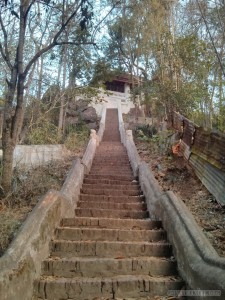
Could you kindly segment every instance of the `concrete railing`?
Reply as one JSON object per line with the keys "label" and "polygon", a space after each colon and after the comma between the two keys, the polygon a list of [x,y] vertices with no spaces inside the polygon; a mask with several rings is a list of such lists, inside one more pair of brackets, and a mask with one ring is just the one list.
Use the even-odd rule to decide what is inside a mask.
{"label": "concrete railing", "polygon": [[102,112],[102,117],[100,123],[100,127],[98,132],[96,135],[96,131],[92,129],[91,131],[90,138],[89,142],[83,157],[82,159],[82,163],[84,166],[85,170],[84,170],[87,175],[90,171],[97,147],[102,139],[104,132],[105,128],[106,110],[106,109],[105,106]]}
{"label": "concrete railing", "polygon": [[133,139],[132,130],[127,130],[126,133],[126,145],[127,151],[131,166],[132,166],[133,173],[136,178],[138,175],[138,171],[141,160],[135,145]]}
{"label": "concrete railing", "polygon": [[41,262],[49,256],[49,244],[56,228],[59,225],[62,218],[74,216],[74,210],[77,204],[81,187],[83,182],[84,174],[89,172],[97,146],[102,138],[105,126],[105,112],[104,110],[100,127],[101,132],[97,134],[93,129],[91,132],[91,136],[85,153],[82,162],[78,159],[74,161],[71,169],[60,191],[50,190],[38,203],[22,226],[17,236],[13,241],[6,252],[0,259],[0,296],[1,300],[31,300],[33,291],[33,283],[41,274]]}
{"label": "concrete railing", "polygon": [[38,203],[22,226],[17,236],[13,241],[6,252],[0,259],[0,282],[1,300],[12,300],[16,299],[21,300],[28,300],[32,299],[33,285],[34,280],[40,276],[41,272],[41,262],[49,256],[49,244],[56,228],[60,224],[60,220],[64,217],[69,217],[74,216],[74,212],[83,180],[84,172],[84,167],[78,158],[74,163],[68,176],[60,192],[51,189]]}
{"label": "concrete railing", "polygon": [[100,125],[97,135],[100,143],[100,140],[101,142],[104,132],[105,128],[106,112],[106,106],[103,106],[101,118]]}
{"label": "concrete railing", "polygon": [[98,139],[95,130],[91,130],[91,135],[88,145],[81,161],[84,166],[84,170],[85,174],[88,174],[91,168],[93,160],[95,155],[96,149],[98,145]]}
{"label": "concrete railing", "polygon": [[[151,219],[156,220],[161,220],[164,228],[167,232],[169,240],[173,247],[174,254],[176,258],[180,274],[187,284],[187,288],[195,290],[217,290],[222,296],[215,297],[218,299],[225,299],[225,258],[220,257],[211,245],[194,219],[192,215],[186,206],[181,200],[177,198],[173,192],[163,192],[146,163],[141,161],[139,155],[137,155],[137,150],[132,138],[132,132],[127,130],[127,136],[125,145],[130,159],[134,174],[139,173],[139,182],[146,199],[148,209]],[[205,299],[205,297],[198,296],[192,299]],[[209,299],[215,299],[213,295],[206,298]]]}
{"label": "concrete railing", "polygon": [[125,147],[126,145],[126,133],[124,127],[123,119],[122,114],[121,102],[119,101],[117,101],[118,114],[119,128],[120,133],[121,141],[124,145]]}

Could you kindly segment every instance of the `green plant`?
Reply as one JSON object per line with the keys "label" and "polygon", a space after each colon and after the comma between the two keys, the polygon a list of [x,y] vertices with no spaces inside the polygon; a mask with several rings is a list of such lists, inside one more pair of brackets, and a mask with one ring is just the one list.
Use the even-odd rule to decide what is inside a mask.
{"label": "green plant", "polygon": [[61,138],[58,133],[58,127],[53,124],[46,119],[42,118],[38,123],[38,125],[29,132],[27,137],[25,143],[29,145],[33,144],[37,145],[44,144],[56,144],[60,143],[60,140]]}
{"label": "green plant", "polygon": [[80,123],[75,127],[71,127],[65,139],[64,143],[67,149],[71,150],[72,151],[78,148],[84,147],[88,140],[90,132],[89,128],[85,125],[81,123]]}

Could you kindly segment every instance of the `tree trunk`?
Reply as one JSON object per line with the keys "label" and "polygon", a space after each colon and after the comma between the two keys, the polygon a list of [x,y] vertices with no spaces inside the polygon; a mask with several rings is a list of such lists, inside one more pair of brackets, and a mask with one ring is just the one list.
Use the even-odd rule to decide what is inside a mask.
{"label": "tree trunk", "polygon": [[65,95],[66,77],[66,72],[67,54],[67,46],[65,46],[63,53],[63,74],[62,91],[60,107],[59,119],[58,126],[58,132],[59,136],[62,136],[64,131],[63,124],[64,126],[64,120],[65,112],[64,114],[65,108]]}
{"label": "tree trunk", "polygon": [[39,100],[41,100],[42,92],[42,88],[43,72],[43,57],[42,55],[38,61],[38,83],[37,98]]}
{"label": "tree trunk", "polygon": [[3,133],[4,138],[3,147],[3,167],[2,186],[4,194],[7,194],[11,189],[11,185],[13,174],[13,154],[15,146],[16,145],[13,145],[12,141],[9,135],[5,134],[4,130]]}
{"label": "tree trunk", "polygon": [[[3,146],[3,165],[2,186],[4,193],[8,193],[11,189],[11,185],[13,173],[13,154],[21,129],[23,121],[23,115],[24,111],[23,109],[24,91],[24,87],[25,77],[23,74],[23,64],[24,46],[26,26],[26,12],[30,2],[24,3],[22,2],[20,6],[20,20],[19,41],[14,65],[11,71],[11,79],[8,85],[8,92],[6,96],[6,103],[4,115],[4,123],[2,140]],[[13,103],[16,90],[17,88],[17,105],[14,109]]]}

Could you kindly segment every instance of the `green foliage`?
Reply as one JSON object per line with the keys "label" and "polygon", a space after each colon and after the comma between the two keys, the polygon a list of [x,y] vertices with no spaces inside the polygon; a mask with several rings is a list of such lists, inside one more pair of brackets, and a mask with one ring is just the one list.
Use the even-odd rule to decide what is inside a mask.
{"label": "green foliage", "polygon": [[61,138],[58,133],[58,129],[57,126],[56,126],[48,120],[44,118],[40,118],[39,121],[38,125],[35,126],[28,134],[25,141],[26,144],[31,145],[51,144],[56,144],[60,143]]}
{"label": "green foliage", "polygon": [[142,140],[148,140],[149,138],[153,138],[153,136],[155,136],[157,132],[157,129],[155,125],[149,126],[151,125],[140,125],[138,126],[137,126],[135,130],[135,134],[137,137],[138,138]]}
{"label": "green foliage", "polygon": [[85,125],[81,123],[80,123],[75,127],[70,127],[67,128],[67,132],[68,132],[65,140],[64,143],[67,149],[71,150],[72,151],[78,148],[83,147],[84,147],[87,142],[89,138],[90,132],[89,128]]}
{"label": "green foliage", "polygon": [[121,70],[117,69],[112,69],[111,65],[107,60],[103,59],[99,59],[96,63],[94,67],[94,72],[93,77],[90,83],[93,86],[99,87],[103,83],[106,81],[112,81],[113,77],[120,74],[121,72]]}
{"label": "green foliage", "polygon": [[5,101],[3,97],[0,97],[0,107],[4,107],[5,103]]}

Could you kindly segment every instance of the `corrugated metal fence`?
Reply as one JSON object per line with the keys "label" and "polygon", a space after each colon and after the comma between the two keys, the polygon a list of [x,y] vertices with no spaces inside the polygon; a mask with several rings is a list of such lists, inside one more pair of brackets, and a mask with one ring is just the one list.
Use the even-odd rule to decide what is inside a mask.
{"label": "corrugated metal fence", "polygon": [[173,112],[172,119],[172,127],[181,133],[182,133],[182,138],[180,150],[184,156],[189,162],[195,171],[196,174],[201,181],[217,200],[217,201],[223,205],[225,205],[225,134],[216,132],[206,129],[199,127],[189,120],[183,116],[178,113]]}

